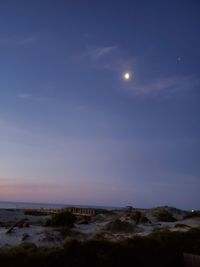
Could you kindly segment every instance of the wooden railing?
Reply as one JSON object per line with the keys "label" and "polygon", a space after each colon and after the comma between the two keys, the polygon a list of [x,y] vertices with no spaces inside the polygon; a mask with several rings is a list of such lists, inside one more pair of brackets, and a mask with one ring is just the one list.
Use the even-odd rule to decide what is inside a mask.
{"label": "wooden railing", "polygon": [[73,214],[77,216],[86,216],[90,217],[95,215],[95,209],[89,208],[84,208],[70,207],[66,207],[68,208],[56,209],[47,208],[33,209],[27,209],[27,211],[33,212],[35,211],[43,213],[52,214],[58,213],[63,211],[67,211],[72,213]]}
{"label": "wooden railing", "polygon": [[67,211],[68,211],[74,214],[74,215],[81,216],[94,216],[95,214],[95,210],[90,208],[82,208],[71,207],[63,209]]}

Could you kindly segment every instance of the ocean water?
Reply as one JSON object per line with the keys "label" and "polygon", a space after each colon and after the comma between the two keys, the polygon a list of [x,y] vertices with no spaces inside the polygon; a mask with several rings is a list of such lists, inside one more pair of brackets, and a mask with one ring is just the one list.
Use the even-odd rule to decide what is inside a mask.
{"label": "ocean water", "polygon": [[52,204],[38,203],[34,203],[18,202],[6,202],[2,201],[2,203],[0,200],[0,209],[14,209],[31,208],[54,208],[58,209],[61,208],[66,207],[66,205],[58,204]]}
{"label": "ocean water", "polygon": [[60,204],[56,204],[38,203],[20,202],[8,202],[0,201],[0,209],[18,209],[31,208],[29,209],[38,208],[45,208],[60,209],[66,207],[72,207],[89,208],[97,208],[111,210],[119,208],[120,207],[111,207],[103,206],[85,205],[76,205]]}

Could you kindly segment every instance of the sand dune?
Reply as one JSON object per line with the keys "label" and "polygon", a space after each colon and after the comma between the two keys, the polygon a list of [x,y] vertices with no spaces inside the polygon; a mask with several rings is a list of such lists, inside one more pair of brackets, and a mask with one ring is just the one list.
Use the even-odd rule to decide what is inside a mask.
{"label": "sand dune", "polygon": [[[88,221],[84,222],[79,219],[70,230],[65,227],[48,227],[44,226],[45,220],[51,216],[49,215],[34,216],[32,215],[25,215],[24,210],[10,210],[0,209],[0,247],[12,247],[18,245],[23,242],[28,242],[33,243],[38,246],[45,246],[50,247],[62,245],[67,240],[74,239],[83,240],[103,238],[104,239],[115,241],[133,237],[137,235],[145,236],[153,232],[162,230],[177,231],[187,231],[192,228],[196,227],[200,227],[200,215],[193,218],[186,218],[189,212],[167,207],[159,207],[161,208],[149,209],[123,209],[99,212]],[[23,220],[23,223],[16,225],[8,234],[8,229]],[[169,216],[161,220],[158,219],[162,214]]]}

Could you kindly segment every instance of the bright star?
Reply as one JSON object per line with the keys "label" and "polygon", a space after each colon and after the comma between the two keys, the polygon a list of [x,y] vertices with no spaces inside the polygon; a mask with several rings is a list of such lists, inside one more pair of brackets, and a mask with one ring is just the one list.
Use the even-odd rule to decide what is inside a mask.
{"label": "bright star", "polygon": [[131,77],[131,76],[129,72],[125,72],[127,73],[124,73],[123,77],[125,80],[129,80]]}

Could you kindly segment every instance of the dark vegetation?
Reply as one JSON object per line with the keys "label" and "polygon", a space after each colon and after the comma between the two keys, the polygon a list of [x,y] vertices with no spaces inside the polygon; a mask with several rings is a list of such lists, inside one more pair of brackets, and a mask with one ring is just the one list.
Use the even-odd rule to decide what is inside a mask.
{"label": "dark vegetation", "polygon": [[146,223],[150,222],[148,218],[141,212],[140,211],[136,211],[132,213],[130,217],[132,217],[130,218],[136,222],[137,223],[135,224]]}
{"label": "dark vegetation", "polygon": [[87,216],[80,216],[80,218],[77,218],[77,223],[80,224],[89,224],[91,222],[91,218]]}
{"label": "dark vegetation", "polygon": [[195,218],[200,217],[200,211],[193,211],[195,212],[191,212],[184,217],[184,219]]}
{"label": "dark vegetation", "polygon": [[177,228],[191,228],[191,227],[185,224],[179,223],[177,223],[177,225],[176,223],[174,227]]}
{"label": "dark vegetation", "polygon": [[163,210],[165,209],[161,210],[157,212],[156,213],[155,215],[158,221],[169,222],[175,222],[176,220],[171,213],[167,210]]}
{"label": "dark vegetation", "polygon": [[44,211],[40,210],[42,211],[34,209],[33,209],[29,209],[24,211],[24,215],[40,216],[44,216],[48,215],[48,213]]}
{"label": "dark vegetation", "polygon": [[183,252],[189,253],[200,254],[200,228],[196,229],[192,229],[185,233],[164,231],[158,231],[153,233],[147,237],[137,237],[121,242],[116,243],[100,240],[91,240],[86,242],[72,241],[68,242],[61,248],[38,248],[34,245],[26,243],[11,249],[0,249],[0,260],[1,266],[8,267],[23,267],[27,266],[31,267],[36,266],[47,267],[65,267],[63,266],[74,267],[90,266],[93,267],[119,267],[123,266],[130,267],[136,266],[145,267],[149,266],[160,267],[169,267],[174,266],[179,267],[183,266]]}
{"label": "dark vegetation", "polygon": [[97,208],[99,209],[95,209],[95,213],[96,215],[101,214],[113,214],[114,211],[112,210],[103,209]]}
{"label": "dark vegetation", "polygon": [[128,233],[133,232],[134,228],[130,223],[126,222],[122,222],[121,220],[117,219],[113,221],[108,223],[105,228],[105,229],[114,233],[116,232],[117,233]]}
{"label": "dark vegetation", "polygon": [[67,211],[61,211],[57,213],[56,213],[51,216],[51,219],[47,219],[45,223],[45,226],[65,226],[70,228],[73,227],[74,224],[76,220],[76,217],[71,213]]}

